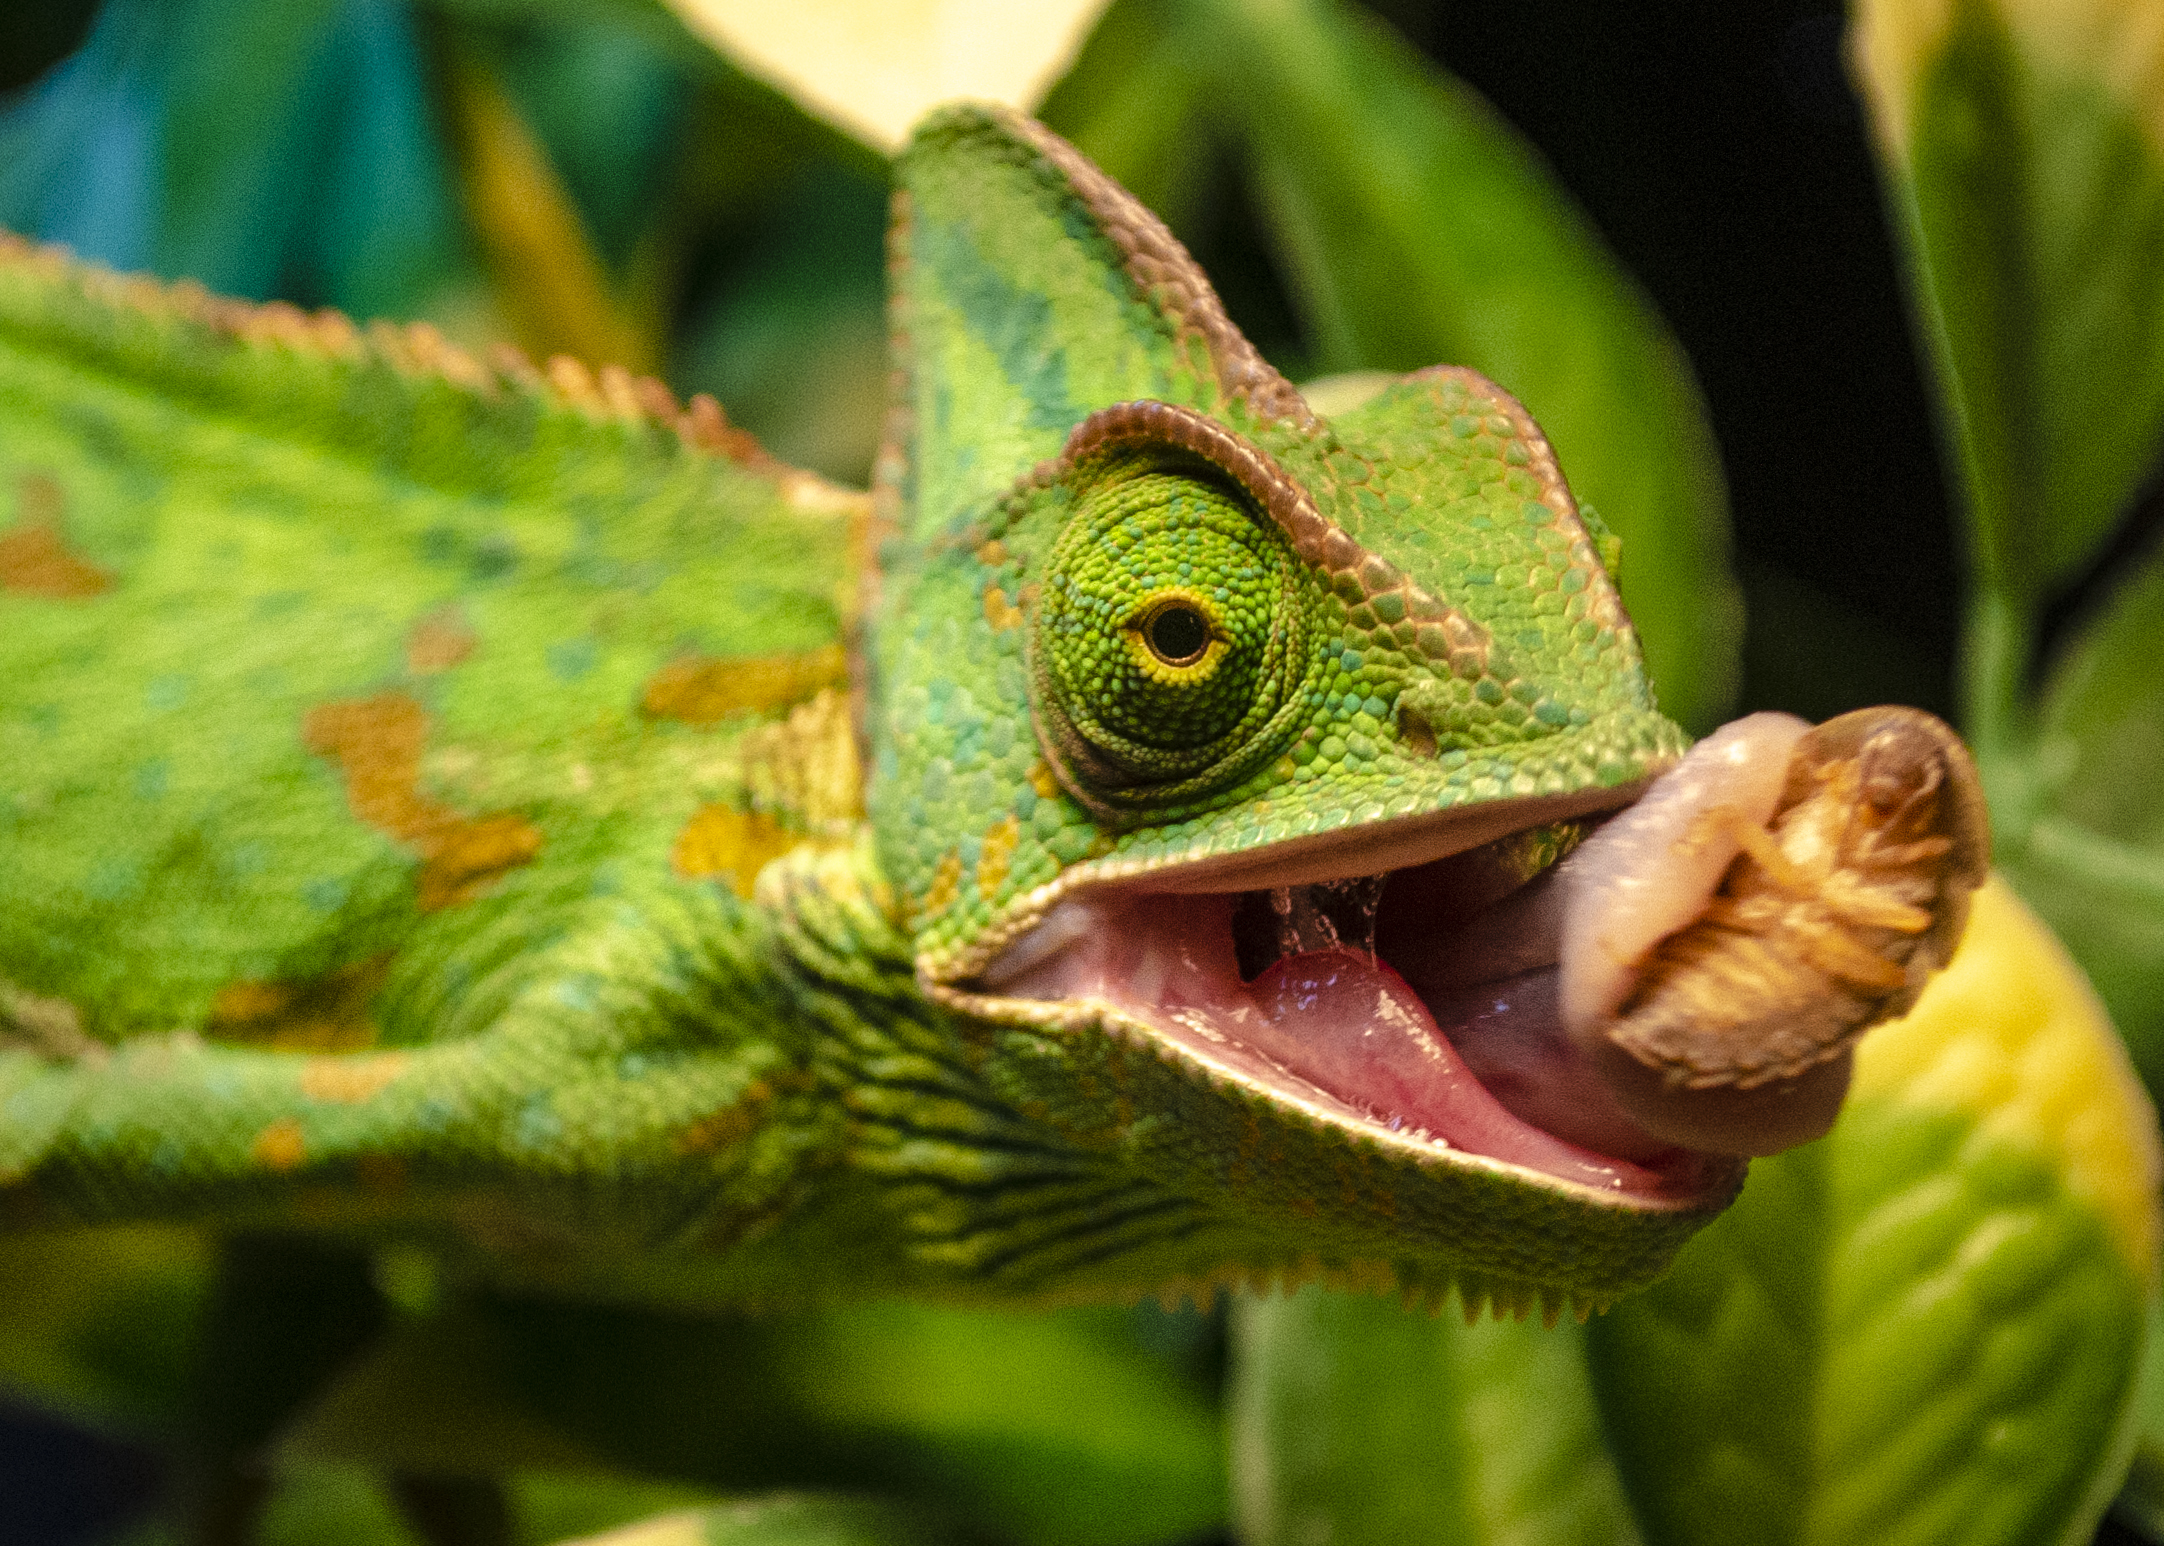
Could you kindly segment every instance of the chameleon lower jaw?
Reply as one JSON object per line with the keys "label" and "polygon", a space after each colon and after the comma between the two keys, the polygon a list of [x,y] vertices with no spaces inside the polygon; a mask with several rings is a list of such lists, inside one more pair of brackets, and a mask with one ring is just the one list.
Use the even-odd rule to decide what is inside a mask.
{"label": "chameleon lower jaw", "polygon": [[1125,894],[1069,899],[1041,924],[1068,944],[989,989],[1001,999],[1103,1006],[1208,1065],[1354,1125],[1516,1166],[1613,1196],[1671,1205],[1727,1185],[1729,1166],[1646,1136],[1615,1106],[1560,1028],[1551,934],[1547,963],[1474,984],[1412,986],[1424,963],[1339,944],[1280,956],[1257,973],[1242,976],[1238,935],[1252,932],[1253,898],[1269,894]]}

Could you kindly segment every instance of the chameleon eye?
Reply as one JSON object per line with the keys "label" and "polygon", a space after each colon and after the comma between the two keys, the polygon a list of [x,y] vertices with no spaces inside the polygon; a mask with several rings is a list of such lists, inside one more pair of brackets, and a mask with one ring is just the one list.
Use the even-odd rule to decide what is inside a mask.
{"label": "chameleon eye", "polygon": [[1280,747],[1283,715],[1308,664],[1299,570],[1281,533],[1242,489],[1201,461],[1153,449],[1128,452],[1081,469],[1074,505],[1049,557],[1031,636],[1032,687],[1044,749],[1074,791],[1110,819],[1154,812],[1228,788]]}
{"label": "chameleon eye", "polygon": [[1173,599],[1158,604],[1152,608],[1142,626],[1142,635],[1150,651],[1161,664],[1174,668],[1189,667],[1201,661],[1212,639],[1209,621],[1197,607],[1183,600]]}

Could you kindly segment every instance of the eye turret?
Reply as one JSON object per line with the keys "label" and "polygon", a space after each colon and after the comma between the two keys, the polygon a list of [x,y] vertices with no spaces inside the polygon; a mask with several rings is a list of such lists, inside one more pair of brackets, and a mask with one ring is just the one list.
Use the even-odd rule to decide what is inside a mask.
{"label": "eye turret", "polygon": [[1048,749],[1070,787],[1098,811],[1132,820],[1231,786],[1279,749],[1296,711],[1296,690],[1308,666],[1300,570],[1284,537],[1237,485],[1197,457],[1132,449],[1083,470],[1071,514],[1050,555],[1031,638],[1033,688]]}

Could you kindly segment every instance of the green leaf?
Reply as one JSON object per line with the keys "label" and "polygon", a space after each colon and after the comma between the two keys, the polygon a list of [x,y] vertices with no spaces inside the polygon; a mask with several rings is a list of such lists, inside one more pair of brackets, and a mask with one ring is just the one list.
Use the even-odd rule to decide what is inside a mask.
{"label": "green leaf", "polygon": [[2024,610],[2078,573],[2095,556],[2157,452],[2164,423],[2164,212],[2164,9],[2151,0],[2070,0],[2047,6],[1976,0],[1859,0],[1857,55],[1942,392],[1953,453],[1969,495],[1973,545],[1982,584]]}
{"label": "green leaf", "polygon": [[260,1546],[318,1546],[329,1541],[344,1546],[422,1546],[380,1479],[358,1467],[310,1462],[280,1470],[252,1538]]}
{"label": "green leaf", "polygon": [[682,156],[696,72],[678,52],[640,26],[631,6],[621,15],[591,18],[549,15],[549,24],[518,27],[489,50],[489,60],[576,203],[600,253],[615,268],[625,265],[640,234],[666,211],[671,163]]}
{"label": "green leaf", "polygon": [[1723,718],[1736,685],[1741,608],[1726,564],[1726,500],[1713,439],[1684,355],[1647,303],[1523,142],[1464,86],[1433,68],[1381,24],[1331,0],[1194,0],[1218,29],[1219,100],[1252,142],[1259,182],[1318,349],[1320,370],[1415,369],[1441,360],[1479,368],[1521,399],[1548,432],[1575,492],[1624,538],[1622,586],[1666,710],[1697,732]]}
{"label": "green leaf", "polygon": [[671,1512],[678,1512],[716,1502],[710,1490],[607,1474],[542,1472],[513,1474],[505,1480],[517,1537],[523,1546],[540,1546],[572,1537],[592,1535]]}
{"label": "green leaf", "polygon": [[1237,1520],[1246,1546],[1281,1546],[1323,1540],[1415,1546],[1624,1546],[1639,1540],[1602,1438],[1586,1377],[1580,1327],[1504,1321],[1467,1326],[1402,1310],[1395,1303],[1310,1289],[1289,1298],[1243,1301],[1238,1310],[1239,1355],[1230,1403]]}
{"label": "green leaf", "polygon": [[1651,1539],[1666,1546],[1749,1540],[1771,1546],[1944,1542],[1975,1546],[2086,1540],[2121,1477],[2132,1444],[2135,1383],[2155,1278],[2157,1153],[2153,1114],[2078,972],[2002,883],[1981,892],[1962,948],[1910,1015],[1865,1039],[1848,1108],[1826,1140],[1755,1165],[1742,1200],[1682,1253],[1672,1276],[1591,1327],[1594,1380],[1631,1497]]}
{"label": "green leaf", "polygon": [[194,1345],[210,1295],[215,1261],[212,1243],[193,1231],[171,1226],[138,1226],[94,1231],[13,1235],[0,1242],[0,1385],[79,1418],[172,1430],[184,1419]]}
{"label": "green leaf", "polygon": [[2152,1091],[2164,1089],[2164,803],[2156,798],[2155,770],[2164,763],[2164,677],[2156,670],[2156,641],[2164,635],[2164,557],[2152,556],[2068,645],[2044,692],[2035,748],[2016,763],[2028,807],[2019,820],[2001,823],[2002,861],[2022,891],[2066,942],[2109,1006]]}
{"label": "green leaf", "polygon": [[1072,67],[1046,98],[1037,116],[1073,143],[1095,164],[1178,232],[1187,228],[1196,205],[1208,195],[1206,180],[1215,169],[1213,136],[1206,130],[1210,40],[1198,28],[1196,17],[1174,0],[1114,0],[1091,33]]}
{"label": "green leaf", "polygon": [[764,1319],[694,1319],[555,1304],[501,1303],[410,1325],[363,1363],[285,1441],[288,1452],[422,1472],[614,1469],[732,1489],[865,1487],[948,1506],[977,1527],[1018,1542],[1114,1546],[1204,1532],[1224,1516],[1222,1433],[1207,1398],[1135,1339],[1132,1320],[1117,1312],[1034,1315],[875,1305]]}
{"label": "green leaf", "polygon": [[2155,641],[2164,636],[2164,560],[2153,555],[2066,649],[2046,688],[2034,751],[2015,762],[2028,810],[2002,827],[2002,861],[2018,887],[2060,934],[2106,1001],[2152,1091],[2164,1088],[2164,806],[2155,795],[2155,771],[2164,760],[2164,684],[2155,668]]}
{"label": "green leaf", "polygon": [[501,1328],[477,1314],[455,1311],[399,1327],[356,1363],[279,1440],[284,1453],[302,1460],[325,1459],[421,1474],[482,1475],[514,1471],[607,1471],[605,1453],[526,1404],[511,1374],[519,1353]]}
{"label": "green leaf", "polygon": [[813,1495],[783,1495],[731,1503],[664,1517],[582,1541],[578,1546],[965,1546],[982,1538],[939,1515],[905,1505],[872,1499]]}
{"label": "green leaf", "polygon": [[2153,1302],[2150,1310],[2147,1347],[2140,1375],[2138,1402],[2139,1428],[2135,1456],[2126,1481],[2114,1506],[2114,1514],[2136,1525],[2149,1541],[2164,1539],[2164,1307]]}
{"label": "green leaf", "polygon": [[673,375],[686,390],[711,392],[726,408],[728,416],[783,461],[852,483],[868,482],[889,392],[884,277],[877,261],[884,239],[887,191],[882,183],[833,167],[795,179],[787,193],[770,204],[730,271],[681,338]]}

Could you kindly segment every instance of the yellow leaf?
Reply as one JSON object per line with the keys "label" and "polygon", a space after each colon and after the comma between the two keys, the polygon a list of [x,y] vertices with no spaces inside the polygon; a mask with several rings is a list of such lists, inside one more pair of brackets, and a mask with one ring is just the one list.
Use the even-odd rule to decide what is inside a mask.
{"label": "yellow leaf", "polygon": [[2152,146],[2164,147],[2164,0],[1856,0],[1852,41],[1856,69],[1885,147],[1896,160],[1904,159],[1913,125],[1911,113],[1917,83],[1943,50],[1961,5],[1979,5],[2009,31],[2023,57],[2061,81],[2090,80],[2134,113]]}
{"label": "yellow leaf", "polygon": [[1859,1047],[1851,1100],[1886,1097],[1909,1105],[1975,1114],[1986,1134],[2054,1162],[2070,1192],[2102,1216],[2127,1262],[2144,1281],[2153,1282],[2157,1264],[2160,1160],[2156,1115],[2104,1010],[2081,972],[2048,929],[1995,874],[1976,895],[1966,933],[1947,968],[1931,982],[1909,1015],[1872,1031]]}
{"label": "yellow leaf", "polygon": [[771,81],[811,111],[885,152],[898,150],[914,122],[935,105],[958,98],[995,101],[1030,111],[1065,70],[1108,0],[1046,0],[1024,5],[1005,0],[804,0],[782,5],[769,0],[668,0],[689,27],[749,72]]}
{"label": "yellow leaf", "polygon": [[453,57],[447,69],[451,114],[461,152],[463,194],[502,306],[525,350],[544,359],[561,353],[597,365],[619,364],[635,374],[652,374],[660,368],[660,343],[622,305],[573,203],[542,146],[498,81],[476,57]]}

